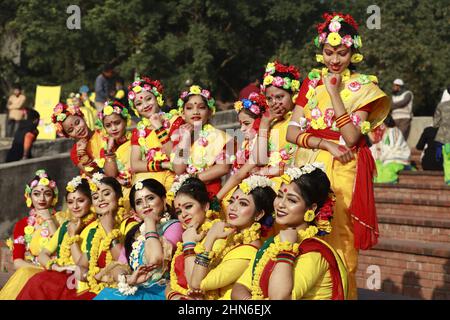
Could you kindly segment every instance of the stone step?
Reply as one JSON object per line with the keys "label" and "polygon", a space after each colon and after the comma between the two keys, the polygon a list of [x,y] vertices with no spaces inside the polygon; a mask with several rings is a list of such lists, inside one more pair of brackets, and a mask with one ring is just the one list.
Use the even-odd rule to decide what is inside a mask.
{"label": "stone step", "polygon": [[444,180],[444,175],[442,171],[423,171],[417,170],[419,171],[402,171],[399,175],[399,183],[403,184],[407,184],[418,187],[431,186],[440,186],[445,185]]}
{"label": "stone step", "polygon": [[380,237],[386,239],[407,240],[411,240],[438,243],[447,243],[450,247],[450,219],[438,219],[418,217],[402,217],[400,216],[396,217],[379,215],[378,217]]}
{"label": "stone step", "polygon": [[404,217],[421,217],[425,218],[446,219],[450,219],[450,209],[443,202],[435,201],[416,201],[413,203],[403,203],[402,201],[398,201],[390,199],[378,198],[376,201],[376,206],[377,214],[381,216]]}
{"label": "stone step", "polygon": [[444,184],[440,185],[422,185],[416,186],[409,184],[402,183],[394,184],[383,184],[374,184],[374,188],[375,198],[402,199],[409,199],[424,200],[437,200],[445,202],[450,206],[450,187]]}
{"label": "stone step", "polygon": [[[359,288],[371,289],[375,288],[386,293],[403,295],[418,299],[450,299],[450,275],[449,270],[450,246],[445,243],[429,243],[418,241],[398,240],[381,238],[376,246],[370,250],[360,251],[358,263],[357,280],[357,284]],[[381,283],[372,280],[379,278]]]}

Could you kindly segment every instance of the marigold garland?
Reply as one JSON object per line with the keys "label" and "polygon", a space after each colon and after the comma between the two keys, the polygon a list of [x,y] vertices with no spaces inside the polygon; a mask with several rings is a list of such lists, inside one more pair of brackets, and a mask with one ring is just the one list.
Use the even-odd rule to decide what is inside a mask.
{"label": "marigold garland", "polygon": [[278,254],[282,251],[291,251],[296,254],[298,254],[300,244],[303,240],[314,237],[318,232],[318,228],[314,226],[310,226],[305,230],[298,230],[298,239],[297,243],[281,242],[279,235],[275,236],[274,241],[265,251],[261,258],[258,262],[255,268],[251,288],[252,300],[261,300],[265,299],[262,290],[259,285],[262,274],[264,269],[267,264],[271,260],[275,261]]}

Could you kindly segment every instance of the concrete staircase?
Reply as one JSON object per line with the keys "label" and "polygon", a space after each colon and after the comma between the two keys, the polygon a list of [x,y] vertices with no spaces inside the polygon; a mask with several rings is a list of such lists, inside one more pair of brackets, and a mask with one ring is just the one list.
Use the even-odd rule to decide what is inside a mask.
{"label": "concrete staircase", "polygon": [[443,172],[427,171],[405,171],[400,174],[398,184],[375,184],[375,191],[376,204],[379,223],[380,237],[379,243],[373,249],[360,252],[359,267],[357,278],[359,288],[367,288],[372,274],[370,266],[378,266],[380,271],[380,278],[381,282],[380,291],[391,294],[398,294],[418,299],[450,299],[450,187],[444,184]]}

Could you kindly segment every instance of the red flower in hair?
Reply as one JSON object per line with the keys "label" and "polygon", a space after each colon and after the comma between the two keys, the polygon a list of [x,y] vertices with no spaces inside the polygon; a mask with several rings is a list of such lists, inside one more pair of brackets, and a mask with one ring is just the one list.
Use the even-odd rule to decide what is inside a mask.
{"label": "red flower in hair", "polygon": [[298,69],[294,66],[286,66],[282,64],[277,61],[275,61],[275,70],[280,73],[289,73],[293,76],[295,80],[298,80],[300,77],[300,73]]}

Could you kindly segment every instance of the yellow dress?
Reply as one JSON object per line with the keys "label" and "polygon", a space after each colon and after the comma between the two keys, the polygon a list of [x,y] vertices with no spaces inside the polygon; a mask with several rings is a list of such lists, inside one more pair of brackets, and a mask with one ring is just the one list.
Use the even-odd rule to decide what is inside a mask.
{"label": "yellow dress", "polygon": [[[325,258],[318,252],[308,252],[299,256],[294,263],[293,272],[293,281],[292,300],[329,300],[332,296],[332,283],[329,265]],[[254,267],[256,256],[254,256],[247,268],[237,282],[251,290],[255,274],[264,267],[264,256],[260,258],[258,266]],[[344,295],[346,299],[348,290],[348,282],[346,268],[340,256],[324,241],[317,238],[313,238],[319,241],[331,250],[337,262],[341,278]]]}
{"label": "yellow dress", "polygon": [[[225,300],[231,300],[231,292],[234,284],[248,267],[250,262],[254,257],[257,251],[256,247],[249,245],[238,245],[227,253],[226,254],[217,266],[210,270],[201,283],[200,288],[208,293],[213,293],[214,299]],[[214,245],[215,246],[219,240],[217,240]],[[221,242],[226,240],[220,239]]]}
{"label": "yellow dress", "polygon": [[[353,220],[348,210],[351,202],[356,174],[357,152],[354,152],[355,159],[345,164],[334,159],[330,152],[323,150],[301,149],[303,159],[309,159],[305,162],[321,162],[325,164],[326,172],[331,184],[331,188],[336,195],[336,202],[332,224],[332,232],[324,238],[344,259],[349,273],[349,299],[356,299],[357,295],[356,278],[356,271],[358,263],[358,251],[354,246]],[[351,114],[369,105],[371,106],[367,121],[371,124],[369,128],[374,129],[382,123],[389,111],[390,101],[384,92],[377,86],[375,77],[355,73],[350,75],[348,79],[343,78],[343,88],[341,95],[346,111]],[[335,123],[330,124],[327,120],[327,112],[333,109],[330,97],[324,84],[319,84],[314,90],[307,92],[308,104],[302,107],[306,118],[310,123],[312,129],[319,130],[325,130],[338,132]],[[337,140],[327,139],[338,144],[343,144],[343,138]],[[297,163],[298,167],[305,163]],[[318,69],[312,71],[320,73]],[[300,119],[291,119],[298,122]]]}
{"label": "yellow dress", "polygon": [[[270,168],[279,168],[280,165],[287,167],[294,165],[295,160],[298,148],[296,145],[289,142],[286,139],[288,124],[290,120],[292,112],[288,112],[283,118],[282,120],[273,123],[270,130],[269,135],[268,145],[269,153],[269,161],[267,167]],[[281,185],[282,181],[281,176],[275,176],[270,179],[276,184],[274,188],[276,193]]]}
{"label": "yellow dress", "polygon": [[[162,152],[162,146],[155,131],[146,128],[139,122],[137,128],[133,130],[133,134],[131,142],[131,145],[141,146],[141,156],[142,160],[145,160],[148,152],[154,152],[153,160],[170,160],[170,158]],[[142,172],[133,174],[132,179],[132,184],[139,180],[142,180],[152,178],[158,181],[165,186],[166,190],[170,190],[176,174],[169,170],[161,170],[163,171],[147,172]],[[164,114],[164,118],[168,121],[170,127],[176,122],[180,122],[182,119],[176,115],[170,114]],[[139,130],[145,130],[146,135],[143,141],[141,139],[138,134]],[[169,133],[170,128],[166,129]],[[147,151],[143,150],[146,147]]]}
{"label": "yellow dress", "polygon": [[96,114],[91,108],[88,108],[83,105],[80,109],[82,112],[84,116],[84,119],[87,125],[90,130],[95,130],[95,122],[97,117],[94,115]]}
{"label": "yellow dress", "polygon": [[[91,223],[81,232],[80,236],[82,240],[81,247],[81,251],[89,256],[93,237],[97,232],[101,232],[100,248],[102,247],[107,235],[105,231],[101,225],[98,220]],[[126,235],[131,228],[132,228],[139,223],[128,219],[121,222],[119,229],[121,236],[121,243],[123,243]],[[89,283],[82,281],[78,281],[77,293],[81,293],[87,290],[90,290]],[[100,251],[98,255],[101,255]],[[103,265],[98,267],[104,267]],[[93,292],[97,294],[99,292]]]}
{"label": "yellow dress", "polygon": [[[29,251],[25,252],[24,261],[35,263],[35,266],[26,267],[22,267],[16,270],[1,290],[0,293],[0,300],[15,300],[17,296],[30,278],[36,274],[44,270],[42,266],[36,261],[42,249],[49,243],[48,237],[43,237],[41,234],[41,226],[35,229],[31,236],[31,240],[29,246]],[[18,233],[24,233],[23,228],[27,226],[26,220],[29,217],[25,217],[17,223],[14,231],[15,235],[15,239]],[[63,221],[62,213],[58,212],[55,216],[58,221]],[[22,229],[22,231],[16,229],[18,228]]]}
{"label": "yellow dress", "polygon": [[[102,134],[97,130],[93,132],[93,133],[87,144],[87,149],[88,155],[90,155],[91,156],[93,160],[101,158],[100,157],[100,153],[103,145],[103,141]],[[72,148],[71,153],[71,158],[73,162],[77,167],[79,163],[79,160],[77,154],[77,147],[76,143],[75,143]],[[94,168],[86,167],[85,167],[85,170],[89,172]]]}

